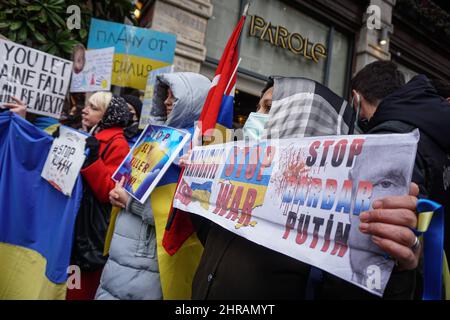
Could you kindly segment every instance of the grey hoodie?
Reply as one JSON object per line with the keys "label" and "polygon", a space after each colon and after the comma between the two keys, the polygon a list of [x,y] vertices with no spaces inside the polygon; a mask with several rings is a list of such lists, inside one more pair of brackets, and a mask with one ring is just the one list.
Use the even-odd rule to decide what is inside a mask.
{"label": "grey hoodie", "polygon": [[[130,197],[126,209],[122,209],[117,217],[108,260],[103,270],[100,283],[95,299],[100,300],[124,299],[143,300],[154,300],[163,298],[160,279],[156,248],[156,236],[155,225],[151,203],[151,195],[143,205]],[[164,74],[157,77],[151,113],[153,117],[152,123],[165,125],[184,129],[188,129],[194,126],[194,122],[198,119],[210,87],[210,82],[206,77],[194,73],[178,73]],[[167,90],[169,86],[175,97],[175,102],[171,113],[167,119],[164,102],[167,96]]]}
{"label": "grey hoodie", "polygon": [[[186,129],[194,126],[194,122],[198,120],[204,103],[210,87],[211,83],[206,77],[199,74],[187,72],[181,73],[168,73],[157,76],[154,92],[152,107],[150,113],[154,124],[161,124],[177,128],[182,128]],[[172,111],[167,118],[164,102],[167,97],[167,87],[171,89],[175,99]]]}

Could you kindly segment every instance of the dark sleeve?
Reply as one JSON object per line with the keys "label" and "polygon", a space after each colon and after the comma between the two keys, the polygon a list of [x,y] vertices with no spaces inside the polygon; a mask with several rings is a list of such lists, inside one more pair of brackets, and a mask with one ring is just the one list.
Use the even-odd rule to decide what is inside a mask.
{"label": "dark sleeve", "polygon": [[193,225],[197,234],[198,239],[199,239],[203,246],[205,246],[206,240],[208,236],[209,231],[211,227],[212,222],[211,221],[196,214],[191,214],[190,216]]}
{"label": "dark sleeve", "polygon": [[416,183],[419,187],[419,193],[418,198],[422,198],[427,199],[429,195],[429,191],[426,184],[427,179],[426,176],[427,176],[425,163],[423,158],[420,154],[419,151],[416,155],[415,163],[414,165],[412,177],[412,182]]}

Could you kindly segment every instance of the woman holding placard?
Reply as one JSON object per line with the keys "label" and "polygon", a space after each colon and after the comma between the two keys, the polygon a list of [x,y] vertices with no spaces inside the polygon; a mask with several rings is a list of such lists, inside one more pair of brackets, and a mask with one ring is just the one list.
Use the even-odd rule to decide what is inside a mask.
{"label": "woman holding placard", "polygon": [[[114,232],[109,253],[109,257],[102,274],[100,285],[96,294],[96,299],[103,300],[111,300],[115,299],[126,300],[186,299],[190,298],[192,271],[191,276],[184,265],[172,266],[169,273],[163,260],[164,252],[157,248],[161,241],[164,230],[165,223],[162,230],[158,228],[158,217],[169,213],[164,211],[169,209],[175,192],[175,187],[181,170],[179,166],[172,163],[157,186],[152,192],[143,205],[129,195],[123,187],[124,182],[123,178],[110,193],[111,204],[122,208],[116,220]],[[156,122],[161,125],[193,131],[194,123],[199,117],[205,99],[211,84],[207,78],[198,74],[186,72],[182,73],[168,73],[157,76],[151,114],[157,116]],[[192,257],[197,255],[199,260],[201,252],[201,243],[195,244],[191,240],[188,254]]]}
{"label": "woman holding placard", "polygon": [[115,186],[111,176],[129,152],[129,147],[124,135],[123,129],[129,124],[130,115],[127,104],[123,98],[117,97],[108,92],[98,92],[90,97],[87,106],[83,109],[82,122],[92,135],[86,139],[86,148],[89,149],[89,153],[83,165],[81,172],[84,184],[83,198],[78,213],[75,230],[75,236],[72,254],[72,264],[78,265],[82,271],[81,280],[81,288],[68,290],[67,299],[93,299],[98,286],[102,270],[106,259],[103,255],[103,249],[106,232],[109,222],[109,216],[111,209],[109,202],[109,193]]}

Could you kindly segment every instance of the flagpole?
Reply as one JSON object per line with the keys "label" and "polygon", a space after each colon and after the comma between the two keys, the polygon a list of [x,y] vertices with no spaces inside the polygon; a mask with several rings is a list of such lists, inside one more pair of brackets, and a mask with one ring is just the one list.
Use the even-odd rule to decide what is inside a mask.
{"label": "flagpole", "polygon": [[249,8],[251,3],[251,1],[247,2],[247,3],[244,8],[243,15],[244,16],[246,17],[248,13]]}
{"label": "flagpole", "polygon": [[231,83],[232,82],[235,75],[241,62],[242,58],[239,58],[239,60],[231,76],[226,88],[224,92],[226,93],[228,90]]}

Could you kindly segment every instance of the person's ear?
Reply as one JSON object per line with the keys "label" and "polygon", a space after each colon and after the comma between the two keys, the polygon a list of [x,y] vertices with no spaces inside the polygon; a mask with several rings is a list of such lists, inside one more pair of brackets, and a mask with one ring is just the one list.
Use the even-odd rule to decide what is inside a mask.
{"label": "person's ear", "polygon": [[352,93],[352,97],[354,102],[353,104],[353,108],[354,108],[356,112],[358,107],[359,106],[361,105],[361,97],[359,93],[355,90],[353,88]]}

